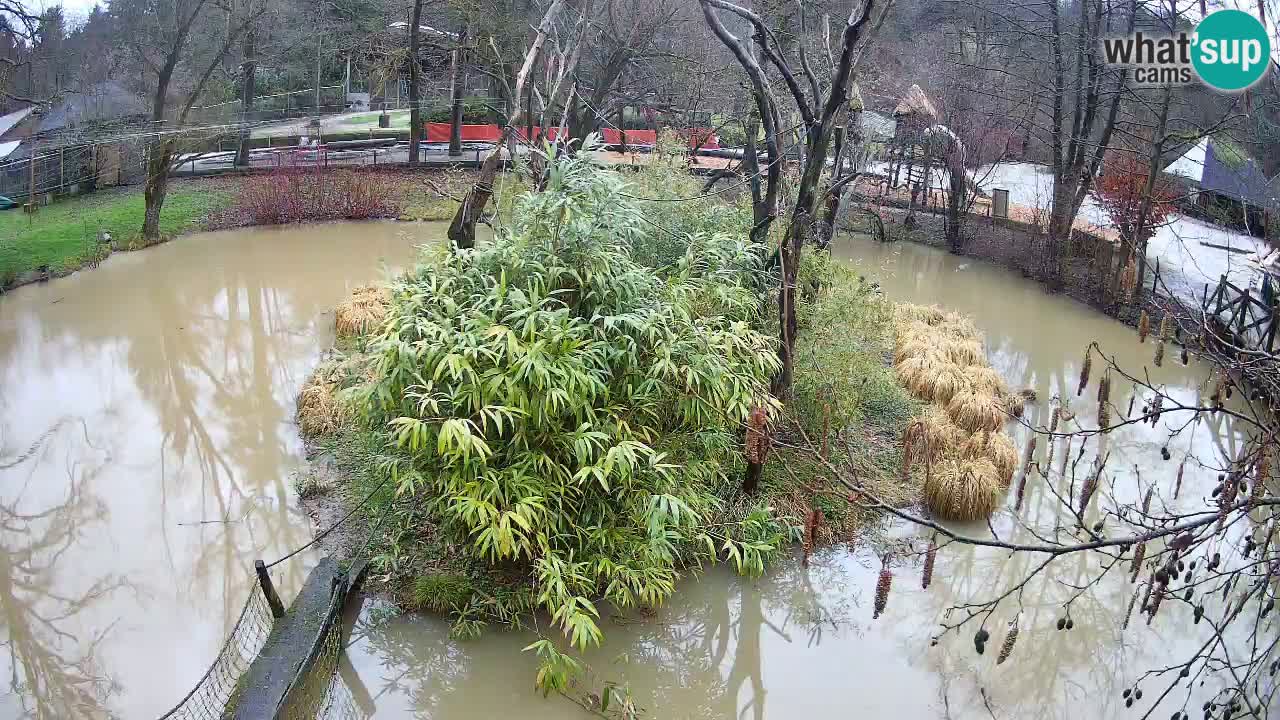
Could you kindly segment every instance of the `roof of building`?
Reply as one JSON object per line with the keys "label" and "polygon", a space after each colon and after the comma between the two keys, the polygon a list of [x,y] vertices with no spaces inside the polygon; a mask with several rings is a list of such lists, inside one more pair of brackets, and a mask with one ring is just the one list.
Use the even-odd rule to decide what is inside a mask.
{"label": "roof of building", "polygon": [[864,110],[860,116],[860,125],[865,138],[870,141],[879,142],[888,141],[894,137],[896,126],[896,121],[886,114],[870,110]]}
{"label": "roof of building", "polygon": [[1166,167],[1163,172],[1167,174],[1175,175],[1199,182],[1203,173],[1206,154],[1209,142],[1208,138],[1203,138]]}
{"label": "roof of building", "polygon": [[1237,155],[1235,149],[1225,144],[1210,142],[1207,149],[1203,172],[1200,183],[1202,189],[1211,191],[1261,207],[1269,207],[1275,204],[1275,196],[1267,178],[1256,161],[1242,153]]}
{"label": "roof of building", "polygon": [[1186,177],[1198,184],[1201,190],[1213,192],[1261,207],[1269,207],[1276,204],[1278,194],[1258,163],[1240,148],[1228,140],[1217,138],[1204,138],[1165,168],[1164,173]]}
{"label": "roof of building", "polygon": [[0,161],[6,158],[10,155],[20,146],[21,141],[17,140],[12,140],[14,141],[0,142]]}
{"label": "roof of building", "polygon": [[903,117],[921,115],[927,118],[931,124],[937,121],[937,111],[918,84],[913,84],[899,101],[893,113],[895,117]]}
{"label": "roof of building", "polygon": [[0,116],[0,137],[1,137],[23,120],[35,109],[35,106],[30,106],[5,115]]}
{"label": "roof of building", "polygon": [[115,119],[147,113],[147,107],[142,99],[119,83],[112,81],[107,81],[89,87],[79,93],[70,93],[44,113],[35,132],[45,132],[63,129],[74,125]]}

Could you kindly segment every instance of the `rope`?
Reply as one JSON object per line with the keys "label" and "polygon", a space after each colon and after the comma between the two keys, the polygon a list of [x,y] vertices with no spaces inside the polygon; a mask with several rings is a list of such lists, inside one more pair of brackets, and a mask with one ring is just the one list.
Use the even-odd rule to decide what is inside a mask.
{"label": "rope", "polygon": [[[343,517],[313,538],[313,539],[278,559],[264,566],[268,569],[291,558],[314,545],[322,540],[338,527],[343,524],[372,499],[374,495],[382,489],[390,479],[389,474],[358,504],[354,507]],[[366,548],[368,541],[366,538]]]}

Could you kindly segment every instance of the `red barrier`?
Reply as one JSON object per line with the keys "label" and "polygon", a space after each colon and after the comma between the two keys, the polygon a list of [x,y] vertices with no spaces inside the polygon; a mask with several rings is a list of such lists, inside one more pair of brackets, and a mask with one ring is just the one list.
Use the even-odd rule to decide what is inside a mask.
{"label": "red barrier", "polygon": [[[463,124],[460,129],[462,141],[479,142],[497,142],[501,136],[501,129],[495,124]],[[426,142],[445,143],[449,141],[450,124],[429,122],[426,125]],[[711,130],[703,128],[688,131],[691,147],[696,144],[696,139],[707,140],[700,146],[704,149],[719,149],[718,138]],[[656,145],[656,130],[626,130],[626,142],[630,145]],[[622,145],[622,131],[606,127],[602,133],[605,143],[612,145]],[[558,128],[551,128],[546,137],[553,140],[558,133]],[[544,137],[541,128],[535,126],[533,130],[536,138]],[[524,140],[526,130],[522,126],[518,131],[519,136]]]}

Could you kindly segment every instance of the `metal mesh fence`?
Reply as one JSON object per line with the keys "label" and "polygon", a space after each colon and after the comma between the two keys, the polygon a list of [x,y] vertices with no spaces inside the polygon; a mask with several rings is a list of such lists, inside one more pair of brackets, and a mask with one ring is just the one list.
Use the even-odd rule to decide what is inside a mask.
{"label": "metal mesh fence", "polygon": [[291,690],[286,699],[286,704],[276,716],[281,720],[362,720],[371,716],[372,709],[357,702],[355,694],[346,682],[345,673],[339,672],[341,666],[346,663],[343,644],[344,630],[341,619],[331,625],[319,644],[319,648],[310,670],[299,678],[300,686]]}
{"label": "metal mesh fence", "polygon": [[[336,592],[332,595],[326,632],[318,637],[274,715],[277,720],[363,720],[373,714],[372,700],[354,672],[344,653],[345,628],[340,614],[347,594]],[[274,621],[270,606],[263,592],[255,582],[224,644],[212,664],[195,686],[173,709],[161,716],[158,720],[224,720],[232,714],[243,677],[268,640]]]}
{"label": "metal mesh fence", "polygon": [[273,625],[272,613],[262,592],[254,585],[250,591],[240,614],[212,665],[188,695],[179,702],[173,709],[161,716],[158,720],[222,720],[228,707],[234,705],[234,700],[241,678],[265,643]]}

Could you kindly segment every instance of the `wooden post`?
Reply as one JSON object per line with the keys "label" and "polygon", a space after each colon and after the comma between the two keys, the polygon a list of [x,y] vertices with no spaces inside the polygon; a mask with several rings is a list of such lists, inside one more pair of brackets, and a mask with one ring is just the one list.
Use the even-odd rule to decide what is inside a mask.
{"label": "wooden post", "polygon": [[255,570],[257,574],[261,588],[272,611],[273,617],[278,619],[284,617],[285,611],[283,604],[276,591],[263,561],[260,559],[255,560]]}
{"label": "wooden post", "polygon": [[59,192],[66,193],[65,174],[65,147],[59,149]]}
{"label": "wooden post", "polygon": [[28,203],[30,212],[34,212],[36,204],[35,199],[36,173],[36,158],[38,147],[37,143],[33,141],[31,149],[29,189]]}

